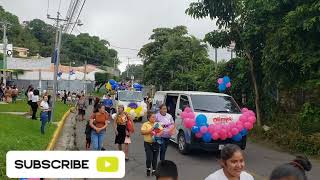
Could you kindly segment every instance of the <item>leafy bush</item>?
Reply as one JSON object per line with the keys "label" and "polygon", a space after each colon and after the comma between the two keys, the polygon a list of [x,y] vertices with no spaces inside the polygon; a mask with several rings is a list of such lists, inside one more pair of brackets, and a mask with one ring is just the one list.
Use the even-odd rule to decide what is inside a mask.
{"label": "leafy bush", "polygon": [[[253,137],[253,140],[265,140],[272,143],[277,145],[281,148],[293,153],[303,153],[307,155],[320,156],[320,132],[314,133],[309,133],[312,131],[308,130],[308,135],[299,130],[304,129],[300,127],[301,125],[300,115],[289,115],[279,114],[274,116],[269,125],[270,129],[271,130],[265,131],[260,127],[256,126],[250,134],[250,137]],[[305,125],[306,127],[311,128],[311,126]]]}
{"label": "leafy bush", "polygon": [[303,106],[302,110],[300,112],[298,120],[300,131],[304,134],[309,135],[315,133],[320,133],[320,107],[310,103],[305,103]]}

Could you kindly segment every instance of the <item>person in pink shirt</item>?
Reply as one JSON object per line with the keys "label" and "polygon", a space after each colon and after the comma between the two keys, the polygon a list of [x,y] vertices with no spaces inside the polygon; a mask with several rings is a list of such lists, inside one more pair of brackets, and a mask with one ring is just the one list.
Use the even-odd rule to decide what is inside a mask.
{"label": "person in pink shirt", "polygon": [[168,145],[171,137],[174,132],[175,128],[175,126],[173,118],[168,112],[167,114],[167,109],[166,105],[163,104],[159,106],[160,109],[159,113],[156,114],[156,122],[160,122],[158,123],[161,124],[164,129],[162,134],[161,136],[162,140],[162,144],[160,144],[160,160],[165,160],[165,156],[167,148]]}

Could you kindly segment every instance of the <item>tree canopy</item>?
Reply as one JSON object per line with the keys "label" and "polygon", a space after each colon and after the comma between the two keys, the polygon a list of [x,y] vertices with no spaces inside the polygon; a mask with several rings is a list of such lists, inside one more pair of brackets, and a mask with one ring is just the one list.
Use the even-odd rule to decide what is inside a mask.
{"label": "tree canopy", "polygon": [[[47,24],[43,21],[39,19],[33,19],[33,20],[24,22],[22,26],[20,23],[18,17],[6,11],[0,6],[0,21],[6,21],[11,24],[8,29],[7,34],[8,38],[8,42],[13,44],[15,46],[28,48],[31,56],[38,54],[44,57],[51,57],[53,53],[54,49],[56,30],[54,26]],[[62,40],[61,53],[61,64],[69,64],[71,61],[76,63],[76,65],[83,65],[86,59],[88,64],[93,64],[99,66],[108,66],[113,67],[115,62],[116,66],[120,63],[117,57],[118,54],[116,50],[109,48],[109,44],[107,41],[96,36],[91,36],[86,33],[82,33],[76,36],[71,34],[63,34]],[[2,27],[1,32],[2,34]]]}
{"label": "tree canopy", "polygon": [[[257,111],[258,119],[260,121],[260,105],[267,116],[274,107],[274,103],[276,100],[272,94],[276,90],[280,92],[286,92],[297,87],[302,87],[304,88],[312,86],[313,89],[319,89],[319,68],[320,60],[319,56],[320,48],[319,40],[320,36],[319,27],[320,22],[319,15],[320,2],[316,0],[304,1],[297,0],[289,1],[267,0],[256,1],[248,0],[227,0],[221,1],[207,0],[196,2],[192,2],[186,12],[187,14],[195,18],[202,18],[209,17],[215,20],[219,29],[208,33],[204,39],[213,47],[226,47],[230,41],[235,41],[236,45],[235,50],[238,57],[248,61],[247,65],[250,71],[252,83],[246,84],[253,88],[255,97],[255,106]],[[242,91],[246,89],[245,84],[242,84]],[[242,68],[243,73],[248,69]],[[234,61],[227,64],[234,64]]]}
{"label": "tree canopy", "polygon": [[144,82],[147,84],[153,84],[158,87],[162,86],[163,89],[168,89],[175,90],[180,89],[197,90],[204,86],[202,80],[207,78],[207,74],[206,69],[211,62],[208,57],[207,48],[206,44],[194,37],[188,34],[187,28],[183,26],[179,26],[172,28],[158,28],[153,30],[153,33],[150,37],[151,42],[145,45],[140,49],[139,56],[143,58],[144,63],[143,67],[144,73]]}

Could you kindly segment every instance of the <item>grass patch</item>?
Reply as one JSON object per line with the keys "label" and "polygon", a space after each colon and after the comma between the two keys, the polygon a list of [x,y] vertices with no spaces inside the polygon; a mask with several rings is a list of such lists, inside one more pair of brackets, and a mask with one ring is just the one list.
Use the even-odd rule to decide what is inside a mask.
{"label": "grass patch", "polygon": [[29,110],[29,106],[26,101],[17,101],[17,103],[13,104],[12,103],[8,104],[0,104],[0,112],[28,112]]}
{"label": "grass patch", "polygon": [[[0,179],[8,179],[5,175],[5,158],[7,151],[14,150],[45,150],[57,126],[53,124],[47,125],[45,135],[40,134],[40,130],[41,122],[38,120],[31,120],[23,116],[15,115],[4,114],[0,114],[0,169]],[[26,103],[22,101],[17,104],[9,104],[0,106],[1,112],[24,112],[26,107],[28,107]],[[62,117],[65,112],[70,108],[62,103],[58,102],[55,111],[55,121],[59,121]]]}

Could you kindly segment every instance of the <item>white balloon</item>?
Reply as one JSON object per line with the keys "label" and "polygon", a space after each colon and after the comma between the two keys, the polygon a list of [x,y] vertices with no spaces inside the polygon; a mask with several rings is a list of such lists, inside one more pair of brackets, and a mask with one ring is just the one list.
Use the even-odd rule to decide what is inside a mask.
{"label": "white balloon", "polygon": [[112,119],[115,119],[117,115],[115,112],[113,115],[112,113]]}
{"label": "white balloon", "polygon": [[142,101],[141,105],[143,108],[147,108],[147,104],[143,102]]}
{"label": "white balloon", "polygon": [[143,112],[146,113],[147,113],[147,108],[143,108]]}

